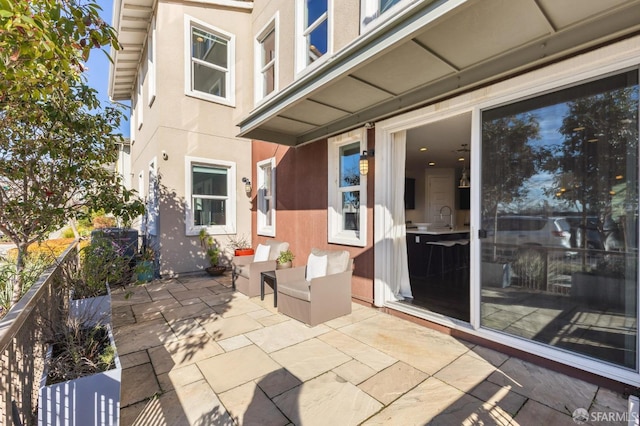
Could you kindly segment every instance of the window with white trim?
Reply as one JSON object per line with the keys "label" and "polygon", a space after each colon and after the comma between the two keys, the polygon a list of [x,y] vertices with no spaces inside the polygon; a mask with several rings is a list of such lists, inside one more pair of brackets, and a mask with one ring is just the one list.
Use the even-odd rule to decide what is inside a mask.
{"label": "window with white trim", "polygon": [[186,187],[186,235],[197,235],[201,229],[205,229],[210,234],[230,234],[236,232],[236,215],[235,211],[236,199],[236,188],[235,184],[236,166],[233,162],[190,157],[185,157],[185,164],[186,173],[185,177]]}
{"label": "window with white trim", "polygon": [[143,96],[144,74],[142,67],[141,67],[138,73],[137,92],[136,98],[137,126],[138,129],[141,129],[143,124],[143,111],[144,107]]}
{"label": "window with white trim", "polygon": [[331,27],[330,16],[331,0],[297,0],[296,5],[296,70],[300,72],[312,64],[318,61],[331,51],[330,41]]}
{"label": "window with white trim", "polygon": [[187,44],[185,51],[187,56],[185,60],[185,93],[190,96],[194,96],[199,98],[233,106],[235,100],[233,87],[234,83],[234,74],[233,69],[235,57],[235,37],[231,34],[207,25],[201,21],[185,16],[185,23],[188,33],[186,38]]}
{"label": "window with white trim", "polygon": [[256,38],[255,52],[256,62],[256,72],[255,101],[258,102],[277,90],[278,65],[277,60],[277,51],[278,41],[277,24],[278,16],[276,15],[260,32]]}
{"label": "window with white trim", "polygon": [[410,2],[410,0],[361,0],[361,31],[375,26],[385,20],[385,16],[390,16],[394,14],[394,12],[399,10]]}
{"label": "window with white trim", "polygon": [[359,166],[360,153],[367,148],[366,135],[362,128],[328,140],[328,176],[329,180],[328,185],[328,242],[333,243],[364,247],[366,243],[366,215],[367,211],[366,184],[366,176],[360,175]]}
{"label": "window with white trim", "polygon": [[155,42],[156,36],[156,20],[153,16],[151,24],[151,28],[148,41],[147,52],[147,65],[149,81],[148,82],[148,105],[151,106],[155,100],[156,94],[156,68],[155,64],[156,56],[156,46]]}
{"label": "window with white trim", "polygon": [[258,202],[257,225],[257,233],[261,235],[274,237],[276,234],[276,214],[275,177],[276,173],[275,158],[272,157],[257,163]]}

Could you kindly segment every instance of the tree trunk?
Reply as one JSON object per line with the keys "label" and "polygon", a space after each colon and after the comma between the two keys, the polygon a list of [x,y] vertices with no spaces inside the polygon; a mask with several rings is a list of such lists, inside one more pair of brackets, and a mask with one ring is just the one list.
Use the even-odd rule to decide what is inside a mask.
{"label": "tree trunk", "polygon": [[28,245],[24,243],[19,243],[21,244],[17,244],[17,249],[16,270],[15,275],[11,278],[12,282],[13,292],[11,302],[11,306],[13,306],[19,301],[22,296],[23,282],[23,272],[25,268],[25,259],[27,252]]}

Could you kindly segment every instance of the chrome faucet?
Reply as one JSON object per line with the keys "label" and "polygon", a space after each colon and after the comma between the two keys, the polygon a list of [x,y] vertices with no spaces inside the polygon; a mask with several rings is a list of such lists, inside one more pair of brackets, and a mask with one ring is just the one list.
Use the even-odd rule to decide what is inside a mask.
{"label": "chrome faucet", "polygon": [[440,212],[440,218],[442,221],[443,217],[443,211],[445,208],[448,209],[450,218],[449,226],[448,224],[449,229],[453,229],[453,213],[451,207],[447,205],[445,205],[441,207]]}

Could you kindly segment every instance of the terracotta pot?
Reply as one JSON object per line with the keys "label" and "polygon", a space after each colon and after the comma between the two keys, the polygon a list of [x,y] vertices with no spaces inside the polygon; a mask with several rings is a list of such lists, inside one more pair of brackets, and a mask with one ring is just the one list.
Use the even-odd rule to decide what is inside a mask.
{"label": "terracotta pot", "polygon": [[255,253],[254,249],[250,248],[244,248],[240,249],[235,249],[235,256],[247,256],[252,255]]}

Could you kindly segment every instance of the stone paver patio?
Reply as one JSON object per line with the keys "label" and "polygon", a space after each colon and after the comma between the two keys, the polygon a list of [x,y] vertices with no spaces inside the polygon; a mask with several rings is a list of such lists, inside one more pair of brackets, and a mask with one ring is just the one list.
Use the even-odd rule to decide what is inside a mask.
{"label": "stone paver patio", "polygon": [[194,275],[113,291],[113,317],[117,347],[123,367],[121,399],[121,425],[422,425],[426,424],[575,425],[571,414],[578,408],[619,413],[627,411],[627,401],[623,396],[606,389],[443,334],[354,303],[352,314],[312,328],[280,314],[273,306],[273,296],[249,298],[231,289],[230,277],[215,279],[202,275]]}

